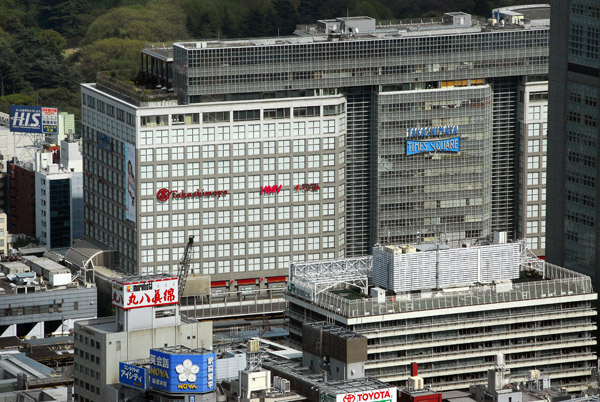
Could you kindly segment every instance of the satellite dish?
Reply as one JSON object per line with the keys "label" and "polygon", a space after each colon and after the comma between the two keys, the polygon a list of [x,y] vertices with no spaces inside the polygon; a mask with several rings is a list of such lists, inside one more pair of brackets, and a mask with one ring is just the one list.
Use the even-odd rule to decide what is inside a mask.
{"label": "satellite dish", "polygon": [[359,33],[359,29],[358,28],[354,28],[354,31],[357,36]]}
{"label": "satellite dish", "polygon": [[331,28],[332,33],[333,32],[336,32],[337,28],[337,25],[333,25]]}

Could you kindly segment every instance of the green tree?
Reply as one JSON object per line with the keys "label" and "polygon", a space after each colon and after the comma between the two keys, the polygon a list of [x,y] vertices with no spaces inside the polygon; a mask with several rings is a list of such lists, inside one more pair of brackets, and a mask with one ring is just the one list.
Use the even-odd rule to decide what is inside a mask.
{"label": "green tree", "polygon": [[299,20],[298,15],[293,5],[290,0],[273,0],[273,8],[275,12],[276,21],[276,25],[279,31],[279,35],[291,35],[295,30]]}
{"label": "green tree", "polygon": [[76,69],[85,82],[95,81],[96,72],[103,71],[128,70],[137,70],[139,67],[139,55],[145,43],[144,41],[119,38],[110,38],[101,40],[89,45],[84,46],[79,52],[72,56],[72,61],[75,62]]}
{"label": "green tree", "polygon": [[185,26],[186,16],[182,8],[177,1],[167,3],[163,1],[154,0],[149,2],[144,6],[136,6],[120,7],[112,10],[96,19],[90,26],[83,41],[86,45],[102,39],[111,38],[134,39],[150,42],[166,41],[190,38]]}
{"label": "green tree", "polygon": [[86,0],[43,0],[40,5],[38,16],[39,24],[42,28],[55,30],[66,37],[73,37],[81,34],[81,28],[79,16],[85,9],[88,5]]}

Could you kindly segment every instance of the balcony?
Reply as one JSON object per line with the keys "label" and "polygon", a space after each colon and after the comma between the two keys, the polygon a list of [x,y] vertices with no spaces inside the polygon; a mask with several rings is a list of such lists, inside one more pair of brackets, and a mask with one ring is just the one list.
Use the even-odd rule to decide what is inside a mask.
{"label": "balcony", "polygon": [[112,95],[122,99],[137,106],[149,106],[153,103],[160,103],[161,105],[170,104],[177,104],[177,96],[175,92],[171,90],[155,89],[147,88],[139,82],[137,83],[130,77],[136,77],[134,71],[119,71],[115,72],[98,72],[96,76],[96,84],[98,88]]}

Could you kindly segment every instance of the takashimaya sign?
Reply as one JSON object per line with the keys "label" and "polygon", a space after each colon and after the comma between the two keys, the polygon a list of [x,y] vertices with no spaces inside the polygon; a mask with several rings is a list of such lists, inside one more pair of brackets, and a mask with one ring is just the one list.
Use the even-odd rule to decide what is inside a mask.
{"label": "takashimaya sign", "polygon": [[437,137],[455,135],[459,135],[458,125],[451,126],[430,127],[416,128],[407,128],[407,138],[420,138]]}
{"label": "takashimaya sign", "polygon": [[208,191],[196,189],[194,192],[179,191],[163,188],[158,190],[156,196],[159,201],[164,202],[172,198],[195,198],[220,197],[228,195],[228,190]]}

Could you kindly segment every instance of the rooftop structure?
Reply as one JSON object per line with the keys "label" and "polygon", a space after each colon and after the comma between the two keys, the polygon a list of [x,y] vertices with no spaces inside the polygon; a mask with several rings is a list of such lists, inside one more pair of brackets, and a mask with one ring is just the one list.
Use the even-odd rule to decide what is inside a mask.
{"label": "rooftop structure", "polygon": [[0,316],[3,324],[1,328],[0,337],[6,337],[15,336],[29,338],[42,338],[53,335],[62,335],[67,334],[73,329],[75,320],[96,317],[97,298],[96,288],[92,285],[81,282],[73,275],[69,269],[46,258],[28,257],[19,262],[5,262],[1,264],[2,270],[0,274]]}
{"label": "rooftop structure", "polygon": [[[436,273],[451,273],[453,261],[439,258],[439,268],[427,253],[438,255],[443,251],[414,252],[406,267],[414,270],[422,264],[422,278],[413,278],[415,287],[398,289],[388,288],[386,294],[368,297],[362,289],[363,278],[354,286],[352,275],[339,274],[326,285],[327,289],[319,292],[317,283],[312,287],[313,293],[301,290],[306,283],[292,276],[286,297],[289,302],[289,328],[292,340],[300,340],[302,322],[325,321],[338,325],[368,338],[368,359],[365,365],[365,375],[401,386],[407,386],[411,361],[418,361],[425,384],[440,390],[463,389],[474,383],[484,382],[499,353],[504,355],[513,380],[520,381],[527,376],[529,369],[538,367],[556,383],[572,392],[586,389],[596,357],[593,351],[596,312],[590,305],[596,298],[589,277],[533,258],[523,246],[507,245],[506,249],[496,246],[471,247],[447,251],[456,253],[459,260],[475,251],[481,256],[490,247],[497,253],[509,252],[518,260],[519,275],[515,277],[512,268],[492,278],[483,278],[476,273],[486,265],[484,257],[475,265],[463,264],[463,274],[476,279],[471,282],[436,283]],[[369,283],[376,270],[377,252],[375,252],[368,275]],[[303,271],[316,270],[316,264],[306,263]],[[388,269],[389,278],[395,276],[393,266]],[[386,254],[399,248],[388,248],[380,251]],[[320,263],[340,266],[341,261]]]}

